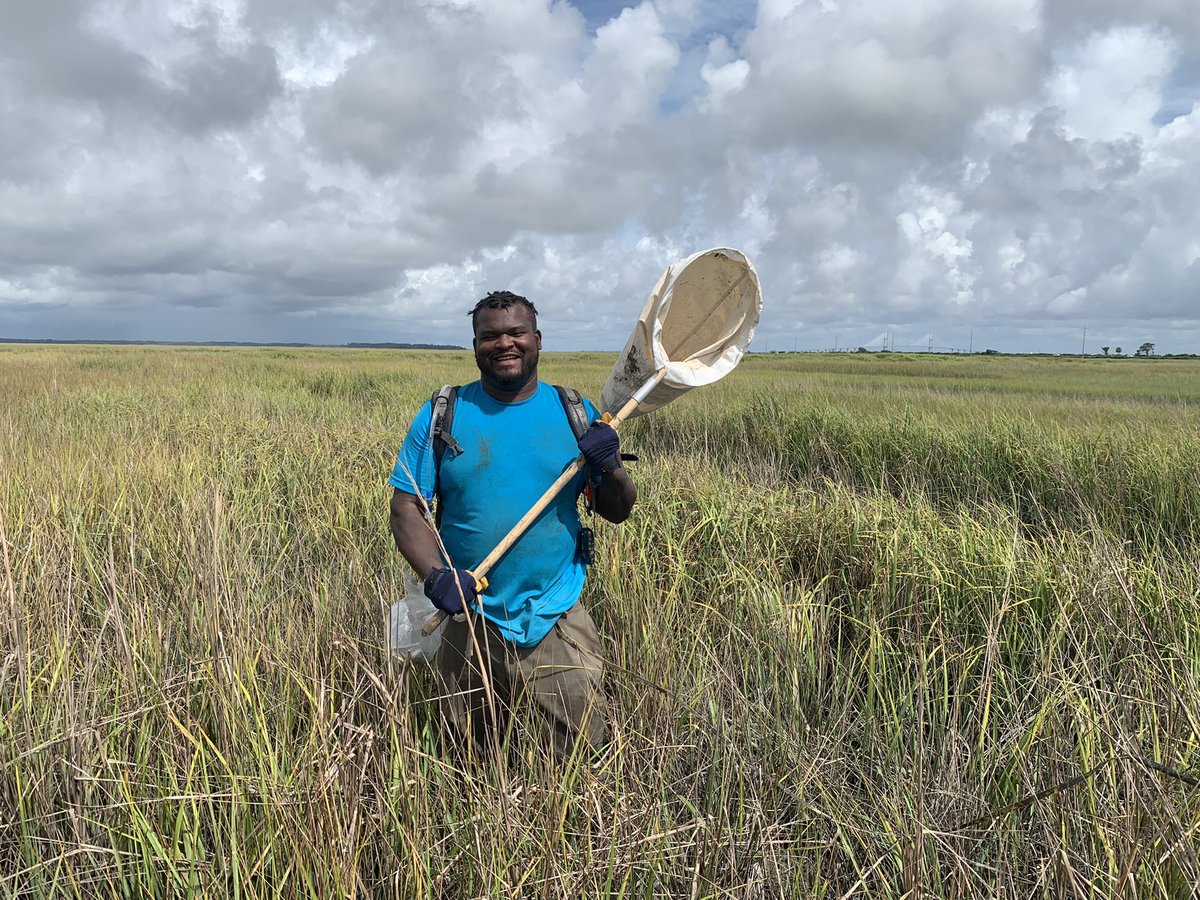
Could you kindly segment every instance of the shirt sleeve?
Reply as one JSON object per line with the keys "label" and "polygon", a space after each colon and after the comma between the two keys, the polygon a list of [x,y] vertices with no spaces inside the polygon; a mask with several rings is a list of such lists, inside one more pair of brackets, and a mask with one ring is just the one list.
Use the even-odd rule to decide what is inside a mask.
{"label": "shirt sleeve", "polygon": [[588,415],[588,419],[589,425],[594,423],[601,418],[601,414],[598,410],[588,398],[582,397],[583,403]]}
{"label": "shirt sleeve", "polygon": [[427,400],[414,418],[404,439],[388,482],[394,488],[410,494],[423,496],[427,501],[431,501],[436,491],[436,475],[429,435],[431,421],[431,401]]}

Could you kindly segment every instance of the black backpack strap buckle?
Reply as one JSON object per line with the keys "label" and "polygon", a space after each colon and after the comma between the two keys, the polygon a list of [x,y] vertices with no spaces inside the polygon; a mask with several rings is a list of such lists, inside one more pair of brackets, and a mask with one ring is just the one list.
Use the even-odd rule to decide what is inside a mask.
{"label": "black backpack strap buckle", "polygon": [[431,400],[432,414],[430,436],[435,458],[435,464],[439,464],[447,449],[456,457],[462,453],[463,449],[452,435],[452,423],[459,386],[444,385],[433,394]]}

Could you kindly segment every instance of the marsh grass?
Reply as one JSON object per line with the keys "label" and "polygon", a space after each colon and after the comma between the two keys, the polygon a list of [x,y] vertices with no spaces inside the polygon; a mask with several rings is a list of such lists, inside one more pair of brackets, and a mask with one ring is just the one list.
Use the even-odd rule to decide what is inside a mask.
{"label": "marsh grass", "polygon": [[[1199,366],[1173,362],[753,356],[729,379],[628,427],[643,499],[630,523],[598,527],[599,558],[585,595],[606,644],[615,741],[600,759],[553,760],[525,733],[496,756],[458,764],[442,752],[424,673],[383,653],[383,613],[405,574],[386,532],[386,476],[409,418],[436,385],[469,379],[470,355],[444,352],[0,347],[0,605],[0,891],[11,897],[626,897],[1188,897],[1197,882],[1200,560],[1196,542]],[[544,377],[598,394],[610,357],[545,355]]]}

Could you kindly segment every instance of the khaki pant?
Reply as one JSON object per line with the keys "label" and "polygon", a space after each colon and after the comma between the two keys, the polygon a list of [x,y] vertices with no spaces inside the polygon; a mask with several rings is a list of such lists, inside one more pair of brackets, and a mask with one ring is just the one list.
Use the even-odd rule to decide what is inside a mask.
{"label": "khaki pant", "polygon": [[555,751],[567,755],[577,740],[583,740],[593,749],[599,749],[607,741],[606,702],[601,686],[602,667],[599,637],[587,612],[578,601],[535,647],[519,647],[503,639],[498,630],[481,616],[474,616],[474,642],[469,622],[449,621],[434,663],[441,693],[440,710],[457,734],[480,742],[506,734],[514,718],[532,705],[550,724]]}

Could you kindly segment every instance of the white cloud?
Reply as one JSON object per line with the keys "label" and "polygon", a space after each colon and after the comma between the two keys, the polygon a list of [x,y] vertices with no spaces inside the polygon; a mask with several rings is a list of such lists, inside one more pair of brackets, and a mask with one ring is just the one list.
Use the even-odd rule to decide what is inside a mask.
{"label": "white cloud", "polygon": [[663,26],[652,3],[644,2],[635,8],[628,8],[597,32],[593,52],[583,67],[592,92],[593,128],[612,130],[627,123],[652,120],[658,109],[658,100],[680,58],[679,48],[665,36]]}
{"label": "white cloud", "polygon": [[0,10],[0,335],[465,341],[465,311],[483,291],[507,287],[528,293],[542,309],[547,346],[619,346],[632,316],[667,263],[705,246],[736,245],[752,254],[767,294],[762,333],[827,346],[852,334],[989,331],[988,345],[1017,349],[1038,331],[1074,349],[1079,325],[1138,336],[1163,325],[1162,352],[1181,334],[1200,334],[1193,289],[1200,264],[1200,35],[1192,2],[940,0],[834,2],[642,0],[608,16],[558,0],[429,0],[420,4],[294,0],[177,0],[157,5],[50,0]]}
{"label": "white cloud", "polygon": [[1071,135],[1093,140],[1112,140],[1129,135],[1144,139],[1152,138],[1155,131],[1154,118],[1162,102],[1162,88],[1176,58],[1173,42],[1155,30],[1147,28],[1120,27],[1093,36],[1069,56],[1049,82],[1048,101],[1065,111],[1065,126]]}
{"label": "white cloud", "polygon": [[708,96],[701,101],[701,109],[706,112],[717,110],[731,96],[739,92],[746,84],[750,71],[749,63],[741,58],[718,66],[706,64],[701,69],[702,78],[709,88]]}

